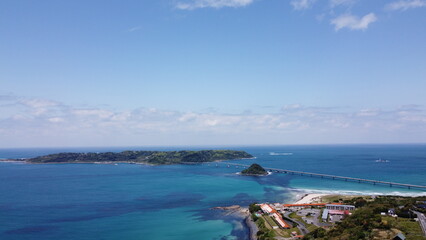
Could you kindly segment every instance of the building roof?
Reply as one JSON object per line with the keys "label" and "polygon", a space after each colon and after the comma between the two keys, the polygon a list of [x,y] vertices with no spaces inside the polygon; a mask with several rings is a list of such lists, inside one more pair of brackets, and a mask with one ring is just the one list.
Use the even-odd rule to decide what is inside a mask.
{"label": "building roof", "polygon": [[344,215],[349,213],[348,211],[338,210],[329,210],[329,214],[336,215]]}
{"label": "building roof", "polygon": [[326,206],[338,206],[351,208],[355,208],[356,207],[352,205],[338,204],[334,203],[332,204],[326,204]]}
{"label": "building roof", "polygon": [[297,207],[312,206],[324,206],[327,204],[323,203],[309,203],[311,204],[305,203],[307,204],[285,204],[282,206],[287,207]]}
{"label": "building roof", "polygon": [[260,206],[263,211],[268,213],[271,214],[271,212],[273,217],[279,225],[284,228],[291,228],[290,225],[287,224],[282,217],[277,211],[277,210],[272,207],[268,204],[261,204]]}
{"label": "building roof", "polygon": [[322,219],[327,219],[328,217],[328,211],[330,210],[326,209],[325,209],[322,214]]}
{"label": "building roof", "polygon": [[281,227],[286,228],[291,228],[290,225],[288,225],[278,213],[273,213],[273,217],[274,217],[278,224],[280,224]]}
{"label": "building roof", "polygon": [[260,206],[263,211],[269,213],[273,212],[274,209],[268,204],[261,204]]}
{"label": "building roof", "polygon": [[399,233],[392,239],[396,240],[401,239],[399,240],[404,240],[407,238],[401,233]]}

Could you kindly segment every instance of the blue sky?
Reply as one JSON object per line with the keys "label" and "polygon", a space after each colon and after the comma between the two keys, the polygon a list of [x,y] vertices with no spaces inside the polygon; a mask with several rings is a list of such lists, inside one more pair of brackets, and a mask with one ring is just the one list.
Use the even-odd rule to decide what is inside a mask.
{"label": "blue sky", "polygon": [[230,0],[58,1],[2,0],[0,4],[0,147],[73,146],[204,145],[299,144],[346,143],[399,143],[426,142],[426,29],[426,0]]}

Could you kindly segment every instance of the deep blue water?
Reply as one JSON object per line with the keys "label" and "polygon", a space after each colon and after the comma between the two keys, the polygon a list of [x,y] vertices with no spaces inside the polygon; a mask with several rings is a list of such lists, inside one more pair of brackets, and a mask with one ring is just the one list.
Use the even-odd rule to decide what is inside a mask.
{"label": "deep blue water", "polygon": [[[281,174],[275,174],[265,177],[246,177],[235,174],[239,169],[214,164],[190,166],[183,165],[161,166],[150,166],[130,164],[109,165],[97,164],[43,164],[39,165],[16,163],[0,163],[0,239],[177,239],[247,239],[247,231],[241,219],[235,216],[225,216],[223,212],[209,208],[236,204],[247,205],[253,201],[288,202],[307,192],[332,192],[376,194],[426,195],[423,191],[329,180]],[[263,166],[365,178],[422,185],[426,185],[426,145],[338,145],[334,146],[293,146],[233,147],[233,149],[245,150],[258,158],[247,160],[235,160],[241,163],[250,163],[257,162]],[[126,148],[33,149],[0,149],[0,158],[25,158],[52,153],[68,151],[89,152],[118,151],[130,149],[148,149],[148,148]],[[180,150],[176,148],[149,148],[156,150]],[[377,163],[376,159],[389,160],[385,163]]]}

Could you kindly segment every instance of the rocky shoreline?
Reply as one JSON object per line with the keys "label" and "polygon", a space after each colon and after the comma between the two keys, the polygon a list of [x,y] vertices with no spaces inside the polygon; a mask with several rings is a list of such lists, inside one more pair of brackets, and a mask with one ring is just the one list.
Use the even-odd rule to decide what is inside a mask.
{"label": "rocky shoreline", "polygon": [[214,210],[220,210],[227,211],[227,214],[236,214],[242,217],[246,226],[249,230],[250,234],[250,240],[257,240],[257,233],[259,230],[257,226],[253,221],[252,219],[248,208],[242,207],[238,205],[231,205],[233,206],[217,207],[211,208]]}

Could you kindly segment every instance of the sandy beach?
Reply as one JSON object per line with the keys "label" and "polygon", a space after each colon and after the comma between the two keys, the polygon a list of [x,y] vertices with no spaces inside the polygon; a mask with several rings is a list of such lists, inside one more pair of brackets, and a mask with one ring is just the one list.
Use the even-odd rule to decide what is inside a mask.
{"label": "sandy beach", "polygon": [[301,199],[294,203],[297,204],[304,204],[320,202],[321,198],[321,197],[329,195],[327,194],[306,194],[306,195],[301,198]]}

